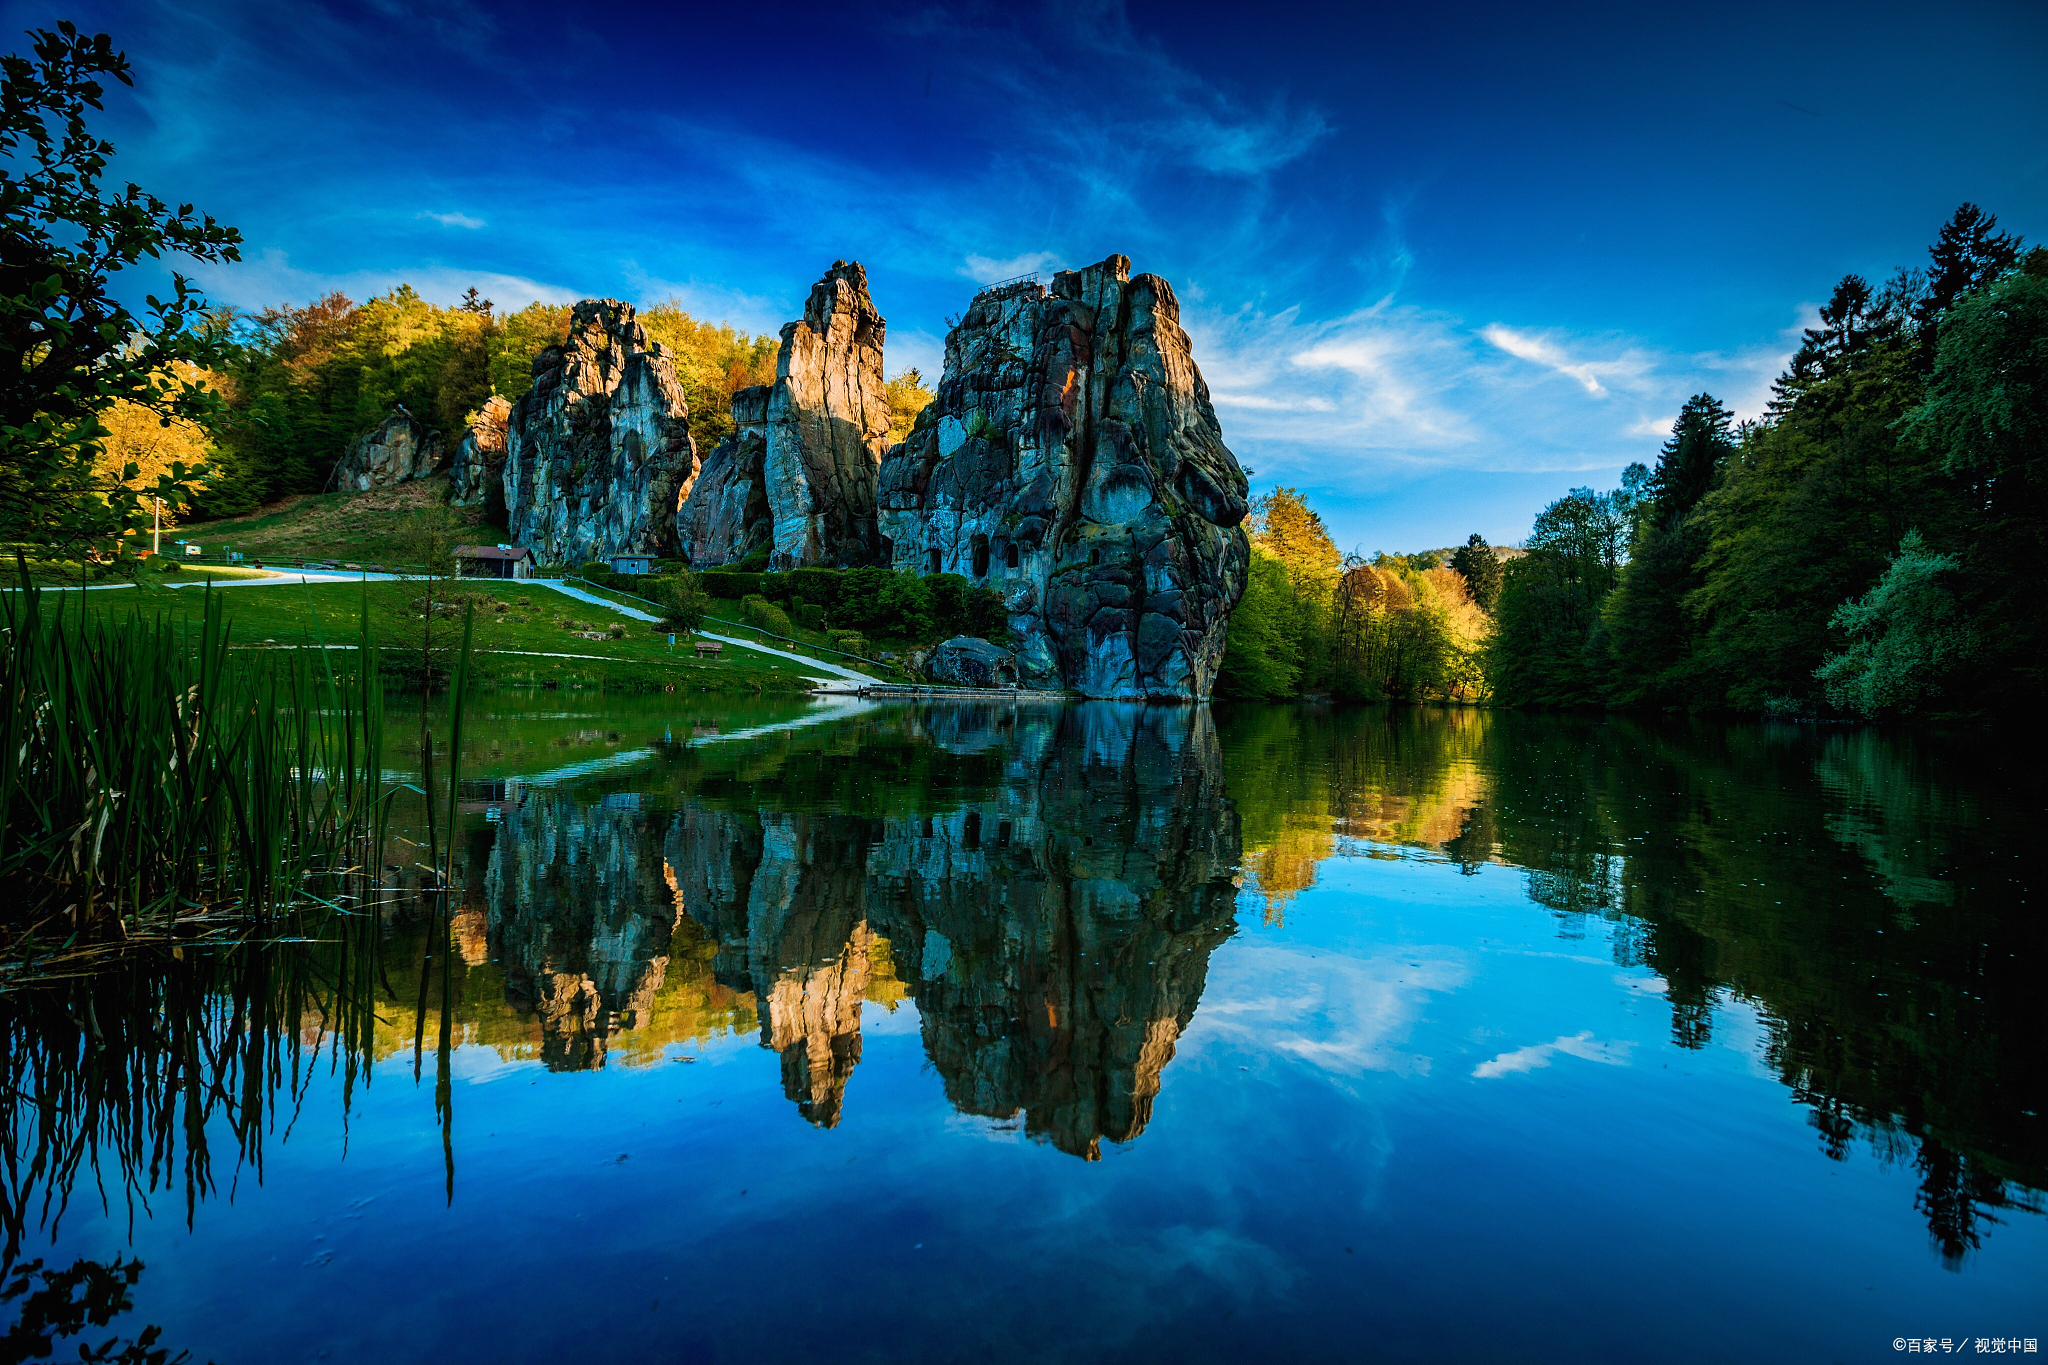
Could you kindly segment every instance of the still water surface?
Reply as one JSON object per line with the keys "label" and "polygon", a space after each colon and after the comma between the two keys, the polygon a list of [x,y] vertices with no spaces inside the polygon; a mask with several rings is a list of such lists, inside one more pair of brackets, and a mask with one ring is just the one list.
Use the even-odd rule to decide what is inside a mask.
{"label": "still water surface", "polygon": [[550,697],[485,699],[471,720],[460,904],[445,925],[405,907],[344,926],[334,942],[179,963],[0,998],[9,1147],[4,1211],[15,1263],[131,1265],[133,1309],[82,1340],[161,1327],[161,1345],[215,1361],[836,1360],[1879,1359],[1900,1339],[2048,1337],[2048,1024],[2042,1019],[2041,778],[1982,746],[1868,733],[1414,711],[783,703],[721,712]]}

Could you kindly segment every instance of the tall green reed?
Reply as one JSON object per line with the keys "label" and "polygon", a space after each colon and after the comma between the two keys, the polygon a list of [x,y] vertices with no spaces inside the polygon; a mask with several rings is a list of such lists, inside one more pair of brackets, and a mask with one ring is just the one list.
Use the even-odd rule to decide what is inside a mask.
{"label": "tall green reed", "polygon": [[59,935],[167,930],[188,917],[268,922],[291,908],[334,903],[348,869],[384,844],[391,792],[384,782],[384,696],[366,602],[351,673],[337,676],[324,647],[279,651],[234,650],[221,596],[208,589],[199,621],[187,625],[133,611],[123,619],[45,598],[24,576],[0,606],[0,925],[17,937],[55,925]]}

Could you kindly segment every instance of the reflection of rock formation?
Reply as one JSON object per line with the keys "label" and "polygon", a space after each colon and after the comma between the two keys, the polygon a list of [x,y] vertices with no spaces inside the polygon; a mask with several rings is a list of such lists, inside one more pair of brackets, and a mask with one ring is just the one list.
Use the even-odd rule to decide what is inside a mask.
{"label": "reflection of rock formation", "polygon": [[489,931],[506,971],[508,1001],[541,1016],[544,1060],[553,1070],[577,1070],[602,1065],[609,1037],[618,1029],[642,1026],[663,978],[677,913],[668,871],[663,864],[658,817],[608,806],[578,806],[562,795],[532,792],[524,804],[505,809],[485,878]]}
{"label": "reflection of rock formation", "polygon": [[668,837],[667,856],[684,906],[720,947],[714,966],[722,985],[754,991],[762,1019],[762,1045],[782,1055],[784,1090],[809,1120],[829,1128],[838,1122],[846,1084],[860,1056],[860,1013],[868,983],[871,934],[861,915],[868,822],[843,816],[774,814],[754,816],[693,809],[680,816]]}
{"label": "reflection of rock formation", "polygon": [[956,1107],[996,1118],[1024,1111],[1026,1127],[1066,1151],[1093,1159],[1101,1138],[1129,1142],[1146,1127],[1164,1068],[1201,995],[1210,953],[1233,932],[1237,818],[1224,798],[1219,755],[1208,713],[1096,705],[1021,718],[1003,791],[946,817],[893,823],[870,861],[869,914],[894,947],[899,971],[918,1000],[928,1050]]}
{"label": "reflection of rock formation", "polygon": [[1152,275],[1130,276],[1128,259],[1114,256],[1085,270],[1057,273],[1051,289],[1023,280],[983,290],[948,336],[944,379],[906,441],[891,450],[880,472],[878,531],[896,569],[957,572],[1004,594],[1026,684],[1071,687],[1097,697],[1205,697],[1224,649],[1226,619],[1244,590],[1248,562],[1246,477],[1226,446],[1167,281]]}
{"label": "reflection of rock formation", "polygon": [[763,1010],[763,1043],[783,1056],[785,1089],[814,1123],[836,1123],[847,1077],[860,1054],[859,1017],[880,934],[889,940],[896,971],[918,1000],[926,1048],[958,1108],[996,1118],[1024,1112],[1027,1129],[1076,1154],[1094,1157],[1102,1137],[1127,1142],[1145,1128],[1163,1069],[1198,1002],[1210,952],[1231,932],[1239,838],[1208,713],[1094,705],[1064,708],[954,707],[927,712],[924,741],[956,753],[1001,750],[1006,764],[999,789],[941,815],[869,820],[840,815],[692,810],[677,819],[666,849],[686,911],[718,942],[720,981],[755,991]]}

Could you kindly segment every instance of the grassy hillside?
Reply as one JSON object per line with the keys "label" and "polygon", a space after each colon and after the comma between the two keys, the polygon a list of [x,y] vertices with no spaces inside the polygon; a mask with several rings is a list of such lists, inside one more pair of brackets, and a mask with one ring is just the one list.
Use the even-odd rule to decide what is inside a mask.
{"label": "grassy hillside", "polygon": [[[670,652],[667,635],[538,586],[464,583],[460,597],[476,601],[474,678],[486,685],[501,687],[555,686],[796,693],[811,685],[799,664],[728,646],[719,660],[699,662],[685,641]],[[461,616],[439,615],[430,623],[416,605],[425,590],[419,583],[386,582],[362,584],[285,584],[217,589],[236,645],[247,648],[354,645],[366,600],[371,627],[388,671],[416,679],[422,674],[430,624],[433,667],[446,669],[446,651],[460,642]],[[204,610],[207,588],[170,589],[147,581],[137,589],[64,595],[63,608],[124,617],[142,613],[195,621]],[[353,654],[333,649],[337,662]],[[55,610],[59,599],[53,594],[45,604]],[[611,637],[613,626],[624,627],[624,635]]]}
{"label": "grassy hillside", "polygon": [[[247,515],[186,524],[179,537],[200,542],[209,556],[230,548],[254,560],[314,557],[328,562],[387,563],[403,558],[398,539],[412,516],[444,504],[448,481],[445,475],[356,493],[333,493],[291,496]],[[479,509],[449,509],[458,521],[473,526],[476,541],[493,544],[505,538],[503,530],[483,524]]]}

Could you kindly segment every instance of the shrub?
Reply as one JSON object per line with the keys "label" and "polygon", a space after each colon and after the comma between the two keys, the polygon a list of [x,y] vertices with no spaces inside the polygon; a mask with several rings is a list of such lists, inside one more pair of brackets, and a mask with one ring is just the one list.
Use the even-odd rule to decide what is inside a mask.
{"label": "shrub", "polygon": [[726,570],[705,570],[700,576],[700,583],[703,589],[710,597],[722,600],[737,601],[750,594],[760,593],[763,588],[763,574]]}
{"label": "shrub", "polygon": [[663,578],[656,590],[662,603],[660,626],[665,630],[689,633],[699,629],[712,601],[703,588],[700,575],[682,569],[678,573]]}
{"label": "shrub", "polygon": [[618,623],[614,623],[608,627],[608,635],[613,639],[619,639],[624,637],[626,633],[626,627],[622,624]]}
{"label": "shrub", "polygon": [[783,610],[762,596],[757,594],[744,597],[741,602],[741,618],[749,624],[772,633],[787,635],[792,631],[791,621]]}
{"label": "shrub", "polygon": [[801,606],[796,613],[798,622],[807,630],[822,630],[825,624],[826,616],[824,607],[806,604]]}

